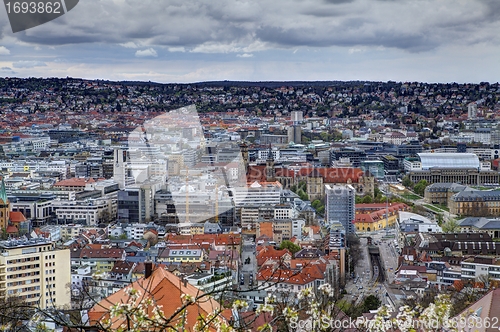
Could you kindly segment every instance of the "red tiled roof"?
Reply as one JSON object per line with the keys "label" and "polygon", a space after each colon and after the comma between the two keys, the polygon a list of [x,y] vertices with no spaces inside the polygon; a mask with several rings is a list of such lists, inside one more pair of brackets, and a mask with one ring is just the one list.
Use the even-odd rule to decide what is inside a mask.
{"label": "red tiled roof", "polygon": [[295,178],[296,173],[295,170],[287,168],[281,168],[281,167],[275,169],[275,173],[276,177],[286,177]]}
{"label": "red tiled roof", "polygon": [[265,182],[266,180],[266,169],[265,171],[266,166],[258,165],[260,166],[254,166],[252,165],[248,167],[247,178],[247,182],[255,182],[253,181]]}
{"label": "red tiled roof", "polygon": [[132,241],[127,245],[127,247],[131,247],[134,246],[138,248],[143,248],[143,246],[140,242]]}
{"label": "red tiled roof", "polygon": [[289,255],[291,259],[292,255],[291,252],[287,249],[280,250],[276,250],[273,246],[265,246],[258,252],[256,257],[257,259],[257,265],[259,266],[263,265],[266,261],[271,260],[278,262],[282,260],[285,256],[285,255]]}
{"label": "red tiled roof", "polygon": [[235,234],[204,234],[186,235],[182,235],[168,234],[165,238],[165,243],[184,244],[207,245],[209,246],[214,245],[241,245],[241,235]]}
{"label": "red tiled roof", "polygon": [[259,222],[259,231],[262,237],[262,235],[264,235],[272,239],[274,234],[273,229],[273,222],[269,221],[265,221],[267,222]]}
{"label": "red tiled roof", "polygon": [[115,262],[113,267],[111,271],[112,273],[123,274],[128,274],[134,266],[134,263],[130,262],[119,261]]}
{"label": "red tiled roof", "polygon": [[[180,279],[170,272],[157,267],[149,278],[142,278],[102,300],[89,310],[88,315],[91,324],[97,324],[105,319],[109,319],[109,312],[112,306],[118,303],[125,302],[139,303],[139,301],[144,300],[151,299],[155,306],[162,309],[166,317],[168,317],[183,305],[183,293],[196,298],[203,294],[194,286],[188,283],[182,283]],[[203,297],[203,300],[199,300],[192,305],[187,306],[185,321],[187,330],[192,330],[198,320],[199,315],[205,316],[220,308],[220,304],[210,297]],[[136,301],[130,300],[126,292],[131,289],[140,290],[141,294]],[[111,327],[115,329],[125,322],[125,316],[120,316],[112,319]],[[208,331],[216,331],[213,327]],[[172,323],[174,326],[177,322]]]}
{"label": "red tiled roof", "polygon": [[69,187],[67,186],[76,187],[84,187],[88,183],[95,183],[96,181],[92,178],[69,178],[71,179],[66,179],[58,182],[53,185],[56,187]]}
{"label": "red tiled roof", "polygon": [[416,271],[419,273],[425,273],[427,272],[427,268],[426,266],[408,265],[404,265],[406,266],[401,266],[398,271],[399,272],[405,270],[412,271]]}
{"label": "red tiled roof", "polygon": [[11,211],[9,215],[10,221],[15,223],[18,222],[23,222],[27,220],[23,214],[22,212],[18,211]]}
{"label": "red tiled roof", "polygon": [[401,209],[408,208],[407,204],[401,203],[391,203],[390,202],[388,206],[387,205],[386,203],[370,203],[368,204],[365,203],[361,204],[355,204],[355,207],[357,211],[362,210],[370,210],[370,211],[386,209],[387,206],[389,209]]}
{"label": "red tiled roof", "polygon": [[361,211],[369,213],[356,213],[354,223],[367,223],[365,222],[373,223],[385,218],[388,211],[389,215],[392,215],[398,211],[405,211],[409,209],[407,205],[403,203],[394,204],[387,206],[382,203],[376,203],[374,204],[356,204],[356,212]]}
{"label": "red tiled roof", "polygon": [[124,250],[122,249],[103,249],[83,248],[80,254],[80,258],[102,258],[119,259],[123,257],[124,257]]}
{"label": "red tiled roof", "polygon": [[260,281],[273,282],[277,282],[289,284],[304,285],[308,284],[312,282],[317,279],[305,270],[298,271],[294,270],[284,269],[276,269],[269,267],[260,270],[256,276],[256,280]]}

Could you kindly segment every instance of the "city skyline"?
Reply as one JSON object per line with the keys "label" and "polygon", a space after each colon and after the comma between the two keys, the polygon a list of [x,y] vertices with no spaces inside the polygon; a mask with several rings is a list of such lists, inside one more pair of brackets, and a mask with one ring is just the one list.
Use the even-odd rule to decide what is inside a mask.
{"label": "city skyline", "polygon": [[500,4],[495,1],[442,1],[437,4],[430,1],[334,0],[289,2],[239,1],[208,3],[197,1],[169,1],[167,5],[153,1],[117,1],[81,2],[74,10],[55,20],[23,32],[13,34],[8,23],[6,12],[1,10],[0,77],[79,77],[89,79],[124,80],[184,83],[217,80],[256,81],[299,81],[333,80],[407,81],[477,83],[483,81],[497,82],[500,71],[500,66],[497,61],[500,41],[498,36]]}

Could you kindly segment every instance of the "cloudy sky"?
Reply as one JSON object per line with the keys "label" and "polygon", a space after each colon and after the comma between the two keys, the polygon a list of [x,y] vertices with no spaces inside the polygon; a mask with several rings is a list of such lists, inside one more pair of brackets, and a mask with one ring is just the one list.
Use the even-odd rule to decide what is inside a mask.
{"label": "cloudy sky", "polygon": [[500,81],[500,0],[155,0],[80,0],[79,4],[65,15],[45,24],[22,32],[12,33],[5,9],[0,9],[0,76],[35,77],[79,77],[92,79],[139,80],[162,82],[192,82],[212,80],[353,80],[451,82]]}

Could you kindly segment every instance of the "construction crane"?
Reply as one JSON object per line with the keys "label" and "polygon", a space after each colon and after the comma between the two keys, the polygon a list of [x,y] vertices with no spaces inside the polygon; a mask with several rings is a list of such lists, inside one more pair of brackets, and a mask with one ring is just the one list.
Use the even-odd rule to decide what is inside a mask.
{"label": "construction crane", "polygon": [[216,183],[215,188],[215,222],[218,223],[219,221],[219,209],[218,202],[219,204],[218,193],[218,186]]}
{"label": "construction crane", "polygon": [[188,169],[186,166],[186,182],[185,186],[186,202],[186,215],[185,222],[189,223],[189,184],[188,179],[189,181],[188,173]]}

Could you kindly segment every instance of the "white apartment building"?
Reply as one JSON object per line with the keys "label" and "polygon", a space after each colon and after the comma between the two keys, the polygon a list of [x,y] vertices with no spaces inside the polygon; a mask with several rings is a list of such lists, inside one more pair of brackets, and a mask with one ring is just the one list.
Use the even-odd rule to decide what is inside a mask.
{"label": "white apartment building", "polygon": [[292,237],[296,237],[300,239],[301,239],[302,235],[302,230],[305,225],[305,220],[301,219],[294,219],[296,220],[292,220]]}
{"label": "white apartment building", "polygon": [[124,234],[125,234],[125,232],[122,226],[118,225],[111,225],[113,226],[108,226],[108,236],[111,237],[117,238]]}
{"label": "white apartment building", "polygon": [[6,169],[10,172],[39,172],[43,171],[52,172],[60,172],[64,180],[67,176],[69,171],[69,165],[65,160],[45,161],[27,161],[21,160],[19,161],[7,161],[0,162],[0,167]]}
{"label": "white apartment building", "polygon": [[89,226],[96,225],[107,216],[114,216],[113,212],[116,211],[116,207],[112,207],[113,203],[116,205],[116,200],[106,199],[91,199],[84,201],[61,201],[53,200],[52,205],[53,209],[56,213],[56,217],[59,223],[77,223]]}
{"label": "white apartment building", "polygon": [[[269,149],[262,149],[257,151],[257,159],[264,160],[268,159],[269,155]],[[278,160],[281,158],[280,151],[280,150],[276,149],[278,150],[272,150],[272,156],[274,160]]]}
{"label": "white apartment building", "polygon": [[145,231],[152,228],[156,228],[155,224],[135,223],[133,224],[127,224],[115,225],[108,227],[108,236],[115,237],[119,237],[124,234],[127,236],[127,239],[135,240],[139,240],[143,239]]}
{"label": "white apartment building", "polygon": [[498,159],[494,156],[499,154],[497,149],[475,147],[468,147],[466,150],[467,153],[473,153],[477,155],[480,159],[481,160],[489,160]]}
{"label": "white apartment building", "polygon": [[130,239],[139,240],[143,239],[144,233],[148,226],[147,224],[139,223],[135,223],[124,228],[125,234],[127,235],[127,239]]}
{"label": "white apartment building", "polygon": [[60,231],[61,237],[63,240],[67,240],[75,238],[79,235],[84,227],[83,225],[75,224],[68,224],[66,225],[62,225],[58,227],[60,227]]}
{"label": "white apartment building", "polygon": [[262,184],[256,181],[246,188],[232,188],[233,196],[236,207],[240,207],[246,205],[275,205],[280,204],[280,197],[282,190],[282,185],[278,182],[266,182]]}
{"label": "white apartment building", "polygon": [[407,171],[420,170],[422,169],[422,165],[421,161],[416,159],[417,158],[406,158],[403,163],[404,165],[404,170]]}
{"label": "white apartment building", "polygon": [[40,226],[40,231],[44,233],[48,234],[49,238],[48,239],[52,241],[59,241],[61,238],[61,227],[57,225],[45,225],[41,227]]}
{"label": "white apartment building", "polygon": [[33,146],[33,150],[36,151],[42,151],[46,149],[50,146],[50,137],[46,136],[48,137],[38,137],[34,138],[22,139],[22,142],[29,143]]}
{"label": "white apartment building", "polygon": [[237,181],[239,178],[240,172],[240,168],[238,163],[229,163],[231,164],[227,164],[226,167],[225,167],[228,172],[228,174],[229,180],[233,181]]}
{"label": "white apartment building", "polygon": [[470,258],[465,260],[461,262],[461,276],[462,280],[471,281],[473,282],[478,280],[478,278],[482,277],[487,280],[487,279],[500,280],[500,262],[497,258],[489,257],[483,257],[477,256],[472,259]]}
{"label": "white apartment building", "polygon": [[75,191],[67,190],[14,190],[10,193],[14,196],[31,195],[37,194],[38,195],[49,195],[47,196],[53,195],[62,200],[68,200],[72,201],[76,199],[76,193]]}
{"label": "white apartment building", "polygon": [[92,270],[90,265],[83,265],[73,269],[71,272],[71,288],[72,292],[76,295],[78,295],[80,290],[84,290],[85,286],[92,280]]}
{"label": "white apartment building", "polygon": [[474,141],[480,143],[482,143],[488,145],[491,143],[491,128],[477,128],[474,132]]}
{"label": "white apartment building", "polygon": [[389,132],[384,135],[383,134],[382,140],[383,142],[392,144],[396,145],[400,145],[407,140],[407,139],[406,135],[402,133],[397,131],[392,131],[394,132]]}
{"label": "white apartment building", "polygon": [[0,241],[0,296],[4,298],[8,296],[16,296],[24,300],[29,304],[38,306],[42,309],[50,307],[60,307],[70,305],[70,291],[67,287],[71,280],[70,259],[70,253],[69,249],[56,249],[53,242],[45,239],[36,239],[34,240],[18,240]]}
{"label": "white apartment building", "polygon": [[276,205],[274,208],[274,219],[280,220],[283,219],[291,219],[296,217],[297,213],[298,212],[294,209],[293,209],[291,205]]}
{"label": "white apartment building", "polygon": [[47,222],[51,218],[52,210],[52,200],[48,200],[44,201],[40,200],[41,201],[23,201],[11,202],[11,211],[18,211],[22,212],[25,217],[43,224]]}
{"label": "white apartment building", "polygon": [[246,205],[241,207],[240,214],[241,225],[243,229],[249,229],[247,230],[255,229],[256,227],[257,220],[259,219],[259,206]]}

